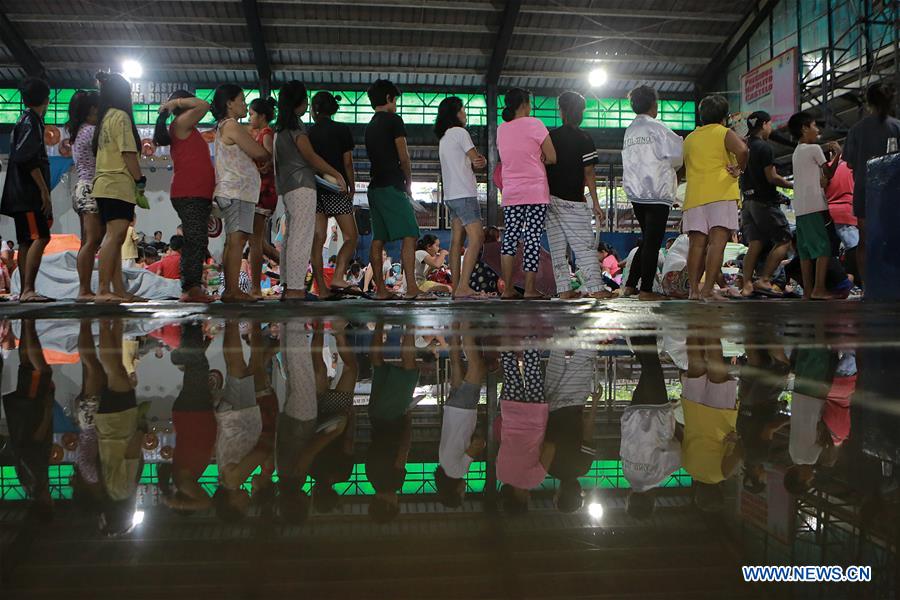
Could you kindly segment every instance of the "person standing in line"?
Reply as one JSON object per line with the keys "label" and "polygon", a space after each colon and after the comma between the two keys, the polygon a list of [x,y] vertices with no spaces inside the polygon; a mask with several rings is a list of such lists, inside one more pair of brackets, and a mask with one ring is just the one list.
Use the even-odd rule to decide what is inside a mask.
{"label": "person standing in line", "polygon": [[[181,301],[192,303],[208,303],[215,300],[204,291],[202,280],[203,265],[208,247],[208,225],[216,183],[215,171],[207,144],[196,127],[210,108],[208,103],[183,90],[178,90],[172,94],[167,102],[161,106],[154,133],[154,143],[158,146],[171,146],[171,155],[174,170],[170,191],[171,202],[182,223],[183,246],[180,251],[182,292]],[[174,116],[173,122],[167,128],[166,123],[170,115]]]}
{"label": "person standing in line", "polygon": [[683,231],[689,235],[690,241],[688,264],[692,300],[718,300],[723,298],[714,293],[714,287],[720,276],[725,246],[738,226],[738,201],[740,197],[738,178],[748,163],[749,151],[743,140],[733,131],[724,126],[729,113],[728,101],[722,95],[711,95],[702,100],[699,107],[700,125],[684,141],[684,159],[687,183],[684,206]]}
{"label": "person standing in line", "polygon": [[247,116],[248,109],[242,89],[235,84],[224,84],[216,87],[211,108],[212,113],[217,122],[215,144],[215,169],[216,175],[215,202],[222,216],[226,238],[223,260],[225,275],[225,290],[221,298],[223,302],[254,302],[259,299],[239,290],[239,274],[243,250],[253,232],[256,205],[259,201],[261,180],[257,165],[270,159],[270,153],[253,139],[246,128],[236,121]]}
{"label": "person standing in line", "polygon": [[[557,163],[556,150],[546,126],[538,119],[531,116],[530,92],[516,87],[506,93],[502,117],[505,122],[498,127],[497,142],[502,168],[502,201],[505,228],[501,250],[501,267],[504,284],[503,299],[546,299],[536,288],[536,275],[540,258],[541,236],[544,232],[550,197],[546,166]],[[525,277],[524,297],[513,287],[513,272],[518,243],[524,237],[523,266]]]}
{"label": "person standing in line", "polygon": [[13,129],[9,160],[9,168],[4,185],[0,213],[14,218],[19,247],[20,287],[20,301],[24,303],[49,302],[54,300],[36,293],[35,283],[45,249],[49,241],[53,218],[50,191],[50,167],[44,139],[44,125],[43,118],[49,104],[49,88],[45,80],[29,77],[24,80],[20,86],[22,100],[26,107]]}
{"label": "person standing in line", "polygon": [[632,90],[629,94],[630,105],[637,116],[625,131],[622,154],[623,170],[623,186],[627,196],[632,203],[635,216],[640,225],[642,240],[635,253],[624,285],[623,296],[627,297],[635,294],[640,280],[638,299],[652,301],[666,298],[652,290],[656,278],[660,249],[665,232],[671,207],[676,197],[677,181],[676,172],[683,166],[683,139],[658,120],[658,95],[654,88],[643,85]]}
{"label": "person standing in line", "polygon": [[854,280],[858,286],[860,281],[857,258],[857,250],[859,243],[858,219],[853,215],[853,201],[854,185],[853,174],[841,155],[841,148],[838,142],[832,141],[825,145],[824,151],[829,162],[837,161],[836,169],[825,190],[830,216],[835,226],[835,231],[843,246],[844,252],[844,262],[848,273],[854,275]]}
{"label": "person standing in line", "polygon": [[330,286],[325,285],[321,253],[313,251],[312,264],[321,298],[336,294],[362,295],[363,290],[346,279],[349,266],[355,253],[359,235],[354,214],[354,203],[355,183],[353,157],[354,140],[349,126],[334,121],[333,117],[338,111],[338,99],[328,91],[320,91],[312,98],[312,115],[315,123],[309,130],[309,137],[314,151],[343,176],[347,187],[346,193],[330,191],[319,187],[317,191],[316,226],[313,247],[320,248],[325,244],[329,219],[334,218],[340,230],[343,241],[336,258],[333,277]]}
{"label": "person standing in line", "polygon": [[[559,96],[558,103],[563,125],[550,132],[550,138],[557,154],[557,162],[546,167],[550,193],[550,202],[547,214],[546,225],[557,290],[560,299],[572,299],[584,295],[599,299],[611,297],[611,293],[605,290],[599,263],[595,260],[594,234],[591,223],[593,217],[599,226],[605,216],[598,200],[594,170],[598,160],[596,148],[591,136],[580,128],[586,104],[584,97],[575,92],[567,91]],[[584,275],[584,283],[578,292],[571,290],[571,277],[566,249],[568,245],[576,256],[578,267]],[[589,208],[583,193],[586,185],[591,196],[592,204]]]}
{"label": "person standing in line", "polygon": [[788,123],[789,129],[798,142],[792,157],[795,191],[792,205],[796,216],[797,246],[802,272],[804,299],[823,300],[833,298],[826,286],[826,274],[833,252],[828,230],[830,217],[824,192],[839,163],[839,159],[828,165],[822,149],[818,144],[819,130],[814,118],[809,113],[801,112],[792,115]]}
{"label": "person standing in line", "polygon": [[[486,165],[486,158],[478,153],[466,128],[466,113],[461,98],[454,96],[444,98],[440,104],[434,130],[439,140],[439,151],[441,166],[444,201],[451,214],[451,245],[449,255],[453,298],[471,298],[479,294],[470,287],[470,280],[476,264],[480,257],[483,240],[483,231],[480,206],[478,202],[476,178],[473,169],[483,169]],[[468,240],[466,256],[462,259],[462,246]]]}
{"label": "person standing in line", "polygon": [[368,194],[373,237],[369,253],[373,268],[373,277],[376,288],[375,300],[390,300],[396,297],[386,288],[382,274],[381,253],[386,242],[402,240],[401,262],[406,284],[405,300],[434,300],[436,296],[421,291],[415,283],[415,251],[419,230],[411,200],[412,196],[412,184],[411,165],[407,146],[405,125],[402,118],[396,114],[400,91],[390,80],[378,79],[370,86],[367,93],[375,113],[366,128],[365,137],[366,148],[371,164],[371,173]]}
{"label": "person standing in line", "polygon": [[69,119],[66,126],[71,144],[75,170],[78,178],[73,195],[73,208],[79,216],[81,228],[81,244],[76,260],[76,267],[79,279],[79,291],[76,302],[88,302],[93,300],[94,294],[91,288],[91,282],[96,255],[105,232],[96,202],[92,194],[92,182],[94,177],[96,160],[91,150],[91,142],[98,117],[99,97],[97,92],[80,90],[73,95],[69,105]]}
{"label": "person standing in line", "polygon": [[106,231],[99,255],[99,288],[94,300],[101,303],[119,303],[138,299],[125,291],[122,270],[122,249],[130,225],[135,220],[135,209],[138,193],[142,193],[146,183],[139,164],[138,153],[141,143],[132,115],[131,85],[121,74],[100,72],[97,76],[100,87],[98,122],[92,142],[92,149],[96,157],[96,168],[92,191],[97,203],[101,218],[105,225]]}
{"label": "person standing in line", "polygon": [[[757,293],[765,295],[778,295],[771,283],[772,275],[785,257],[791,245],[791,232],[786,218],[780,207],[780,195],[775,186],[792,189],[793,184],[777,173],[774,162],[774,152],[768,141],[772,131],[771,116],[764,111],[756,111],[748,117],[748,139],[749,156],[747,169],[740,178],[740,185],[743,196],[743,204],[740,217],[744,241],[749,247],[744,259],[742,296],[749,297]],[[754,283],[753,276],[767,246],[771,248],[765,258],[765,265]]]}
{"label": "person standing in line", "polygon": [[321,158],[313,149],[301,119],[308,107],[307,89],[301,81],[290,81],[280,90],[274,152],[276,188],[285,203],[286,229],[281,266],[281,275],[284,288],[282,300],[306,300],[306,274],[311,258],[316,218],[316,188],[315,175],[317,171],[334,177],[341,191],[345,193],[347,188],[343,175]]}
{"label": "person standing in line", "polygon": [[[277,194],[275,184],[274,167],[270,160],[260,167],[261,186],[258,203],[255,210],[253,231],[249,244],[250,273],[252,285],[250,294],[258,299],[264,298],[261,286],[264,255],[264,246],[267,241],[268,221],[277,207]],[[270,125],[275,116],[276,102],[271,98],[257,98],[249,104],[250,128],[257,131],[256,142],[262,146],[271,154],[273,151],[274,133]]]}
{"label": "person standing in line", "polygon": [[878,82],[869,87],[866,92],[866,100],[870,113],[851,128],[848,134],[843,153],[846,160],[854,175],[854,214],[857,218],[860,237],[857,253],[858,266],[861,276],[865,278],[866,246],[866,198],[867,162],[871,159],[892,152],[897,152],[900,139],[900,120],[893,117],[892,110],[894,103],[895,89],[890,83]]}

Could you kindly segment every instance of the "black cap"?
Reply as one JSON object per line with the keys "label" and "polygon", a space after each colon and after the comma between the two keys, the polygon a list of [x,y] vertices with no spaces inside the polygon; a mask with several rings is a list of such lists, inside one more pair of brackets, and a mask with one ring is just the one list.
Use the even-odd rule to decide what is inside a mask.
{"label": "black cap", "polygon": [[748,127],[750,131],[754,131],[760,129],[766,122],[770,122],[772,119],[768,112],[761,111],[755,111],[747,118]]}

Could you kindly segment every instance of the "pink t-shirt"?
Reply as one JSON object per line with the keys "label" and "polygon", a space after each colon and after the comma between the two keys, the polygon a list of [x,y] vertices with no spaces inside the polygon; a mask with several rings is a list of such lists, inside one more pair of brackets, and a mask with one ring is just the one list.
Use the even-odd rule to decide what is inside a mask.
{"label": "pink t-shirt", "polygon": [[501,439],[496,465],[497,478],[502,482],[523,489],[531,489],[537,487],[547,477],[547,472],[540,461],[540,457],[549,415],[549,406],[545,403],[528,403],[509,401],[501,401]]}
{"label": "pink t-shirt", "polygon": [[502,178],[503,182],[502,197],[502,206],[510,206],[530,204],[549,204],[549,187],[546,170],[541,158],[542,154],[541,145],[550,133],[545,125],[538,119],[533,117],[523,117],[501,124],[498,129],[497,141],[500,158],[503,165]]}
{"label": "pink t-shirt", "polygon": [[619,261],[614,255],[610,254],[602,261],[602,268],[609,272],[610,276],[615,277],[619,273],[620,269],[619,265]]}

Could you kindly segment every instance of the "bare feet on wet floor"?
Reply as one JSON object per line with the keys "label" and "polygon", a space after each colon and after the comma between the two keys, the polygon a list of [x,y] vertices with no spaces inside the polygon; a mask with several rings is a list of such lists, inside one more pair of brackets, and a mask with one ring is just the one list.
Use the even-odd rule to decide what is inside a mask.
{"label": "bare feet on wet floor", "polygon": [[224,303],[251,303],[256,302],[259,300],[252,296],[241,291],[234,293],[224,293],[220,300]]}
{"label": "bare feet on wet floor", "polygon": [[670,299],[667,296],[660,294],[652,292],[643,292],[643,291],[638,294],[638,299],[642,301],[666,301]]}

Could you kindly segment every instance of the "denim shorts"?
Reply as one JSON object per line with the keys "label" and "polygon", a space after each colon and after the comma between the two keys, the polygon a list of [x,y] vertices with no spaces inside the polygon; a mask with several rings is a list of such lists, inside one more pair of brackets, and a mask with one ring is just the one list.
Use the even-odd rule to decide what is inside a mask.
{"label": "denim shorts", "polygon": [[858,226],[846,224],[837,224],[836,222],[835,226],[837,234],[844,246],[845,250],[849,250],[855,248],[859,245],[859,231]]}
{"label": "denim shorts", "polygon": [[470,224],[481,222],[481,210],[477,198],[473,197],[467,197],[465,198],[460,198],[445,200],[445,204],[450,208],[451,217],[459,220],[464,227]]}

